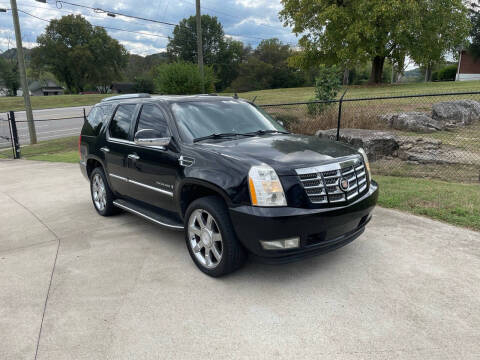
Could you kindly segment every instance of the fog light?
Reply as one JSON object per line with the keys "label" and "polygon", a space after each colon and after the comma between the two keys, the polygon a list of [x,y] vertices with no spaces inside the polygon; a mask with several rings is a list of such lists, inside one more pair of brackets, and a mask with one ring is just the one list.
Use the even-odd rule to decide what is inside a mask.
{"label": "fog light", "polygon": [[294,237],[296,238],[291,238],[287,239],[272,241],[260,241],[262,245],[265,250],[283,250],[287,249],[298,248],[300,240],[299,237]]}

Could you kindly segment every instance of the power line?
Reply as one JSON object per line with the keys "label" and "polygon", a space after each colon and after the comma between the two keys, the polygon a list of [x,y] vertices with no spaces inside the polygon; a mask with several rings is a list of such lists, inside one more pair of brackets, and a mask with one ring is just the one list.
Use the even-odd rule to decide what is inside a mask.
{"label": "power line", "polygon": [[61,9],[64,3],[73,6],[89,9],[94,11],[95,12],[108,14],[106,15],[111,16],[120,16],[137,19],[151,22],[158,23],[171,26],[175,26],[176,24],[171,23],[152,19],[136,16],[113,11],[106,10],[99,8],[95,8],[90,6],[79,4],[69,2],[62,0],[56,0],[56,4],[57,8]]}
{"label": "power line", "polygon": [[[145,32],[141,32],[123,29],[112,27],[103,26],[94,24],[91,25],[97,27],[98,27],[110,30],[119,31],[138,34],[157,37],[162,38],[167,38],[168,40],[168,36],[166,36],[155,34]],[[20,9],[18,9],[18,11],[24,14],[42,21],[50,23],[52,19],[48,20],[37,16]]]}

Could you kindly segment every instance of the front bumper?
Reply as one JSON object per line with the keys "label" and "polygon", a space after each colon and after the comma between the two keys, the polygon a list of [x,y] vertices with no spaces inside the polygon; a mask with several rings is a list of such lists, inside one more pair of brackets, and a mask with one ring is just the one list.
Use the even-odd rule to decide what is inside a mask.
{"label": "front bumper", "polygon": [[[354,202],[346,206],[335,208],[313,209],[306,209],[286,207],[268,208],[245,206],[230,209],[230,214],[234,228],[239,239],[249,252],[269,263],[287,262],[308,256],[331,251],[348,244],[362,234],[366,225],[371,220],[371,213],[378,199],[378,186],[373,180],[368,192]],[[300,236],[300,248],[285,250],[264,250],[259,240],[268,241],[285,239]]]}

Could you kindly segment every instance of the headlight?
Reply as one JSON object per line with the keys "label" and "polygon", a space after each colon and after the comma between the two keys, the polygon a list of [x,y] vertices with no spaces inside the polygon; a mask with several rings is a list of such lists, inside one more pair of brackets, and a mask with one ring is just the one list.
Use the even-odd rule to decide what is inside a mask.
{"label": "headlight", "polygon": [[257,206],[286,206],[287,204],[282,185],[274,169],[267,165],[263,164],[258,166],[252,166],[249,172],[249,187],[252,205]]}
{"label": "headlight", "polygon": [[357,151],[362,155],[366,170],[367,177],[367,181],[370,183],[371,178],[371,174],[369,162],[367,155],[363,148],[361,148]]}

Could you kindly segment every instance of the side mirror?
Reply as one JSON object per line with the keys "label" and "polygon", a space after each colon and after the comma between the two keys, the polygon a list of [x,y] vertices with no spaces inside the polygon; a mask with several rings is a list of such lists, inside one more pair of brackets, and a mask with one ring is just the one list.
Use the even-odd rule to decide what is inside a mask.
{"label": "side mirror", "polygon": [[156,131],[151,129],[144,129],[137,132],[134,137],[134,143],[137,145],[151,147],[156,147],[164,149],[169,145],[171,141],[171,137],[164,137]]}

